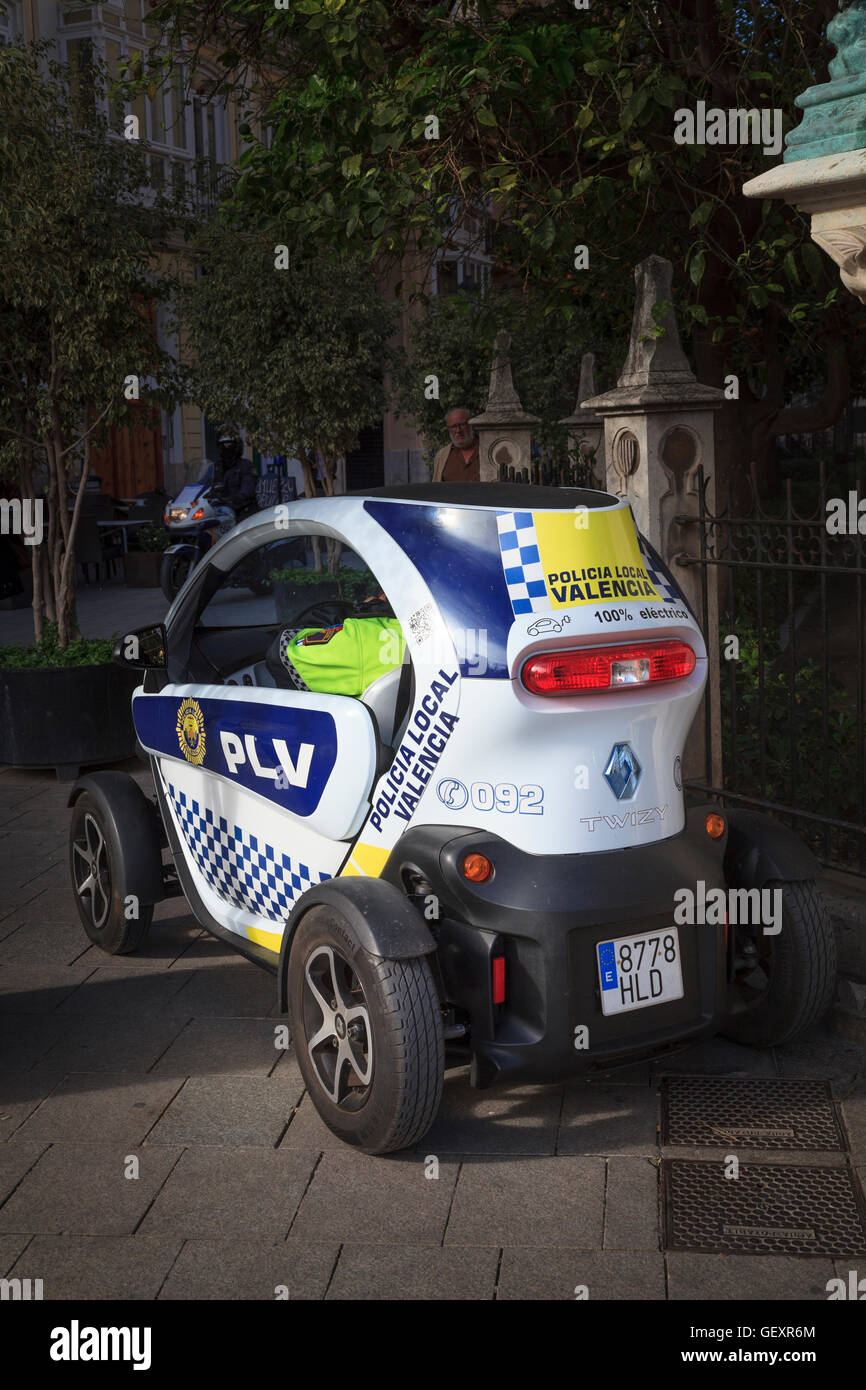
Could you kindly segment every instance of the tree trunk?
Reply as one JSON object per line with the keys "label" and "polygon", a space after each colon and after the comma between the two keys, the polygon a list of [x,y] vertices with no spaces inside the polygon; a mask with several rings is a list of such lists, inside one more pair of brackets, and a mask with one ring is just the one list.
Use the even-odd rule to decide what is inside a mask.
{"label": "tree trunk", "polygon": [[57,595],[57,609],[63,613],[66,632],[74,639],[81,636],[77,621],[74,577],[75,573],[75,541],[90,464],[91,444],[89,434],[84,441],[84,459],[72,514],[66,531],[66,546],[61,566],[60,583]]}

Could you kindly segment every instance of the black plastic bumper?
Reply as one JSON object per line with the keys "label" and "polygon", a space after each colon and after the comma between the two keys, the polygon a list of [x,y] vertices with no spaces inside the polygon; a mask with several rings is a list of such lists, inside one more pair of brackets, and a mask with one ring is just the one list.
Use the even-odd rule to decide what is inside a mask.
{"label": "black plastic bumper", "polygon": [[[674,923],[675,892],[703,880],[707,889],[725,886],[723,867],[726,838],[710,839],[705,827],[706,806],[689,810],[686,827],[679,835],[645,846],[595,854],[529,856],[500,838],[476,829],[420,827],[407,833],[393,851],[382,876],[405,887],[417,875],[438,901],[439,921],[432,923],[444,998],[469,1016],[473,1084],[482,1088],[498,1081],[555,1080],[661,1052],[718,1030],[727,1008],[727,967],[724,925],[678,926],[684,991],[681,999],[606,1016],[603,1011],[595,945],[610,938],[668,928]],[[459,870],[469,850],[485,854],[494,863],[494,876],[483,884],[470,884]],[[505,956],[506,996],[504,1004],[492,1003],[492,957]]]}

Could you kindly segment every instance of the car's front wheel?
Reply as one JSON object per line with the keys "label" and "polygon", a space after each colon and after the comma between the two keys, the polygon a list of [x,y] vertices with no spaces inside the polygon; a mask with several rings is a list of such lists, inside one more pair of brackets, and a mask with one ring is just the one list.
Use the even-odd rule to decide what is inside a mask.
{"label": "car's front wheel", "polygon": [[315,906],[302,918],[292,943],[288,969],[288,996],[291,1031],[298,1063],[316,1110],[335,1135],[368,1153],[379,1154],[409,1147],[423,1136],[432,1124],[440,1103],[444,1072],[444,1047],[441,1015],[433,976],[427,958],[389,959],[372,956],[360,946],[347,919],[330,907]]}
{"label": "car's front wheel", "polygon": [[194,567],[194,560],[189,552],[174,553],[166,552],[161,563],[160,578],[160,584],[165,596],[169,601],[173,601],[185,583]]}
{"label": "car's front wheel", "polygon": [[69,864],[77,910],[89,939],[109,954],[128,954],[140,948],[147,934],[153,914],[153,906],[142,904],[124,893],[123,848],[110,817],[106,816],[95,798],[85,792],[76,801],[73,811],[69,843]]}

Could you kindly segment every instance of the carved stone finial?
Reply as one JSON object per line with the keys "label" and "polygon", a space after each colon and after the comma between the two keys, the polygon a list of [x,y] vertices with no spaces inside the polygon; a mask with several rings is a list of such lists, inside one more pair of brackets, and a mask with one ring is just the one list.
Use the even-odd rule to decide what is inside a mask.
{"label": "carved stone finial", "polygon": [[506,330],[502,329],[497,332],[494,342],[494,356],[491,370],[489,394],[484,413],[472,420],[473,425],[521,423],[536,423],[538,418],[525,412],[514,385],[510,358],[511,336]]}
{"label": "carved stone finial", "polygon": [[582,354],[577,404],[578,410],[583,402],[595,395],[595,377],[594,373],[595,355],[590,352]]}
{"label": "carved stone finial", "polygon": [[[628,355],[619,379],[619,387],[649,386],[655,383],[694,382],[694,375],[682,349],[678,328],[672,306],[672,288],[673,268],[669,261],[657,255],[651,255],[636,266],[635,277],[637,290]],[[659,324],[653,314],[654,306],[665,301],[670,305]],[[664,329],[662,336],[657,336],[660,327]]]}
{"label": "carved stone finial", "polygon": [[787,135],[784,161],[788,163],[860,149],[866,146],[866,0],[840,0],[840,11],[828,25],[827,36],[838,52],[829,65],[831,81],[811,87],[796,98],[796,104],[805,112],[801,124]]}
{"label": "carved stone finial", "polygon": [[491,372],[487,408],[513,407],[523,410],[514,385],[510,357],[511,335],[502,328],[496,335],[494,342],[494,356]]}

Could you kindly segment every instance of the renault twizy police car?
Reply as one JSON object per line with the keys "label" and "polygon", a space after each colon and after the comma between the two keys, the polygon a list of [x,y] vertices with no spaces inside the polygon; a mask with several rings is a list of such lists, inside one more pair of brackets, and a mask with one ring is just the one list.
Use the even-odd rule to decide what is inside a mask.
{"label": "renault twizy police car", "polygon": [[[437,1114],[446,1065],[470,1062],[472,1085],[559,1079],[668,1050],[717,1031],[763,1046],[789,1039],[826,1009],[835,978],[833,939],[814,884],[816,865],[798,839],[770,819],[709,804],[685,806],[680,757],[706,681],[707,653],[698,624],[669,571],[637,531],[628,505],[601,492],[487,484],[431,484],[295,503],[251,516],[218,543],[186,582],[162,626],[130,634],[119,641],[116,658],[145,672],[132,701],[136,732],[153,774],[155,801],[128,775],[108,771],[82,777],[73,788],[70,863],[77,906],[89,938],[114,954],[140,947],[157,900],[182,892],[201,926],[274,974],[301,1070],[319,1114],[341,1139],[374,1154],[419,1141]],[[278,679],[266,658],[281,630],[337,626],[357,605],[335,595],[334,578],[351,569],[369,574],[391,603],[406,642],[403,663],[390,656],[358,697],[293,688]],[[274,594],[256,596],[232,583],[233,570],[253,557],[266,567],[289,541],[304,583],[274,582]]]}

